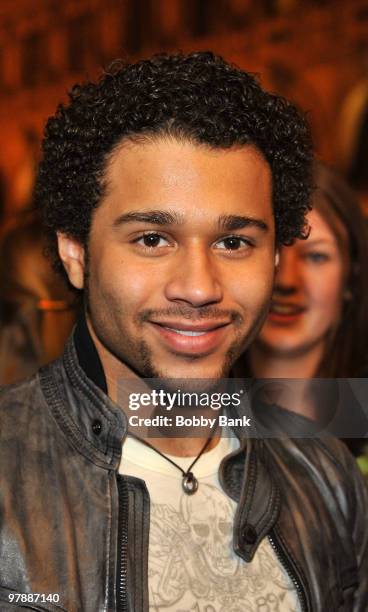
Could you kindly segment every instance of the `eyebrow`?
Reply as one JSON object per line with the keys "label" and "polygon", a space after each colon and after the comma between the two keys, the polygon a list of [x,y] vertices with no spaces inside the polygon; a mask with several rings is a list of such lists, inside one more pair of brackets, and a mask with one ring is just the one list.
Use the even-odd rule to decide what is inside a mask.
{"label": "eyebrow", "polygon": [[[147,223],[160,226],[175,225],[184,225],[184,216],[176,211],[172,210],[165,211],[161,210],[138,210],[125,213],[116,218],[113,223],[113,227],[117,228],[124,224],[140,222],[141,223]],[[220,215],[217,221],[218,228],[223,231],[231,231],[248,227],[255,227],[265,232],[269,229],[268,225],[262,220],[253,217],[236,215]]]}
{"label": "eyebrow", "polygon": [[252,217],[235,215],[221,215],[218,220],[218,225],[221,230],[228,231],[232,231],[238,229],[242,229],[248,227],[254,227],[260,229],[265,232],[270,228],[268,226],[263,220]]}
{"label": "eyebrow", "polygon": [[330,244],[336,242],[331,238],[319,238],[311,239],[309,238],[305,241],[303,241],[306,247],[307,246],[311,246],[319,244]]}
{"label": "eyebrow", "polygon": [[180,225],[184,223],[183,216],[175,211],[149,210],[144,211],[132,211],[121,215],[114,220],[113,225],[116,228],[123,224],[135,222],[147,223],[161,226],[168,225]]}

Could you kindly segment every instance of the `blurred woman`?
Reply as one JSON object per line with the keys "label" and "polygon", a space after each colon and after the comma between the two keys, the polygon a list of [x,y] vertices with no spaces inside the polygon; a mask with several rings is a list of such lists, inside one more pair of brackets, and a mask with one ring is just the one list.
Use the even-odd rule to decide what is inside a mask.
{"label": "blurred woman", "polygon": [[75,294],[53,270],[48,259],[44,255],[45,243],[40,220],[32,211],[23,213],[1,238],[0,245],[0,385],[17,382],[32,375],[40,366],[57,357],[62,353],[65,341],[69,335],[77,315],[78,303]]}
{"label": "blurred woman", "polygon": [[[269,314],[258,338],[254,343],[246,357],[248,370],[257,378],[350,378],[367,376],[368,336],[368,246],[366,221],[349,187],[338,175],[321,163],[315,163],[315,190],[312,203],[313,208],[308,217],[310,233],[307,239],[281,249],[273,297]],[[295,410],[307,416],[315,417],[309,393],[309,399],[300,403],[291,397],[291,404],[296,403]],[[293,410],[292,405],[285,407]],[[329,394],[332,399],[330,385]]]}
{"label": "blurred woman", "polygon": [[321,163],[315,163],[315,190],[312,203],[313,208],[308,217],[310,232],[308,239],[281,249],[272,302],[268,318],[248,357],[251,369],[256,375],[295,378],[318,377],[357,377],[366,372],[368,352],[368,238],[365,219],[349,187],[338,175]]}

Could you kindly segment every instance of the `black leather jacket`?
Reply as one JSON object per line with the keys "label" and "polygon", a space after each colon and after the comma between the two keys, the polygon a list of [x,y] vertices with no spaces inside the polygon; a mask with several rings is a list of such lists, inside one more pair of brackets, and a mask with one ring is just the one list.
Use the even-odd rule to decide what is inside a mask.
{"label": "black leather jacket", "polygon": [[[44,368],[30,381],[2,390],[0,396],[0,612],[24,609],[77,612],[127,611],[139,612],[148,611],[148,555],[149,497],[144,482],[132,477],[121,478],[117,473],[127,423],[124,413],[88,378],[78,362],[74,345],[70,340],[62,359]],[[241,448],[224,459],[220,467],[220,479],[225,492],[238,503],[234,526],[234,550],[246,561],[251,561],[261,539],[267,536],[295,585],[303,612],[368,612],[368,560],[367,493],[353,458],[338,441],[296,440],[242,440]],[[16,594],[30,594],[27,601],[21,600]]]}

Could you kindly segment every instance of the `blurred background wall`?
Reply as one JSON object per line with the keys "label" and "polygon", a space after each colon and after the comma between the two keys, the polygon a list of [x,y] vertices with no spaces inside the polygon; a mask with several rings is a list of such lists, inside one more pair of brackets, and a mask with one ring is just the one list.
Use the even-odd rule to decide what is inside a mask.
{"label": "blurred background wall", "polygon": [[361,192],[363,201],[367,188],[365,184],[364,157],[366,150],[365,130],[368,139],[368,0],[187,0],[23,0],[0,0],[0,202],[5,217],[26,206],[30,200],[44,122],[60,101],[65,100],[68,89],[75,82],[95,77],[115,58],[136,58],[161,50],[176,50],[212,49],[250,71],[259,73],[265,86],[292,99],[309,113],[318,154],[352,179]]}

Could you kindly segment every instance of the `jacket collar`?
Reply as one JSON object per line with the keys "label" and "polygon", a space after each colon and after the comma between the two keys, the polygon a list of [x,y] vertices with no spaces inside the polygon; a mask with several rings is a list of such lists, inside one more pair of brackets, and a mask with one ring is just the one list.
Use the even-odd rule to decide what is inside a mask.
{"label": "jacket collar", "polygon": [[57,422],[77,451],[101,467],[117,470],[120,462],[122,445],[127,429],[127,421],[124,411],[103,392],[87,375],[80,365],[72,335],[67,343],[62,358],[42,368],[39,372],[40,384],[46,400]]}
{"label": "jacket collar", "polygon": [[96,348],[88,328],[84,311],[82,311],[79,316],[73,334],[75,348],[79,364],[89,379],[107,395],[107,386],[106,379],[103,367]]}

